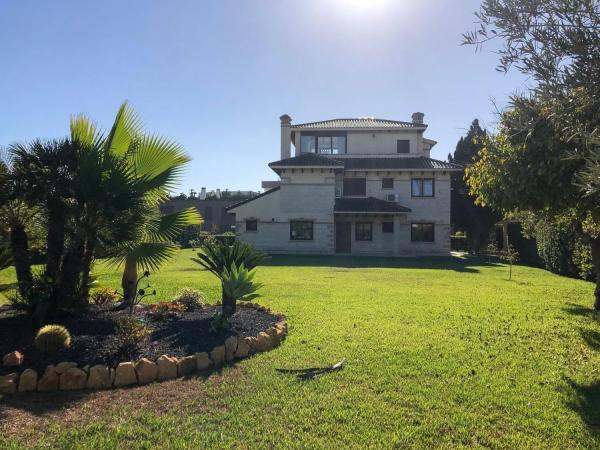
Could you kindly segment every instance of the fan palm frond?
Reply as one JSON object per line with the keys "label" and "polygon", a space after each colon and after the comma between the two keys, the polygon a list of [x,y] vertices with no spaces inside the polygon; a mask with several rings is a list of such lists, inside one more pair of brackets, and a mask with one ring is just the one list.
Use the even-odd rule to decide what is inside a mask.
{"label": "fan palm frond", "polygon": [[115,120],[111,129],[105,140],[105,147],[107,151],[115,155],[122,156],[126,155],[130,150],[132,143],[142,135],[142,123],[138,115],[128,105],[125,101],[120,107],[117,113]]}
{"label": "fan palm frond", "polygon": [[177,143],[168,139],[157,136],[143,136],[136,144],[134,151],[132,153],[132,161],[136,176],[140,179],[149,198],[157,202],[163,201],[167,198],[169,193],[177,184],[186,164],[190,161],[189,157],[181,146]]}
{"label": "fan palm frond", "polygon": [[191,207],[174,213],[161,216],[156,220],[148,224],[146,233],[148,240],[161,242],[164,241],[173,241],[187,226],[194,225],[201,225],[203,222],[203,218],[195,207]]}

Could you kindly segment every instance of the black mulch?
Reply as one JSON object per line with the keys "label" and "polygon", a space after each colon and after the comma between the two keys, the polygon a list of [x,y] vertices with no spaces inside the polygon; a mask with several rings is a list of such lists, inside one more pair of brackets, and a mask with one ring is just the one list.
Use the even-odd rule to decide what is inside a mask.
{"label": "black mulch", "polygon": [[[214,305],[184,313],[172,318],[158,320],[147,310],[134,311],[134,316],[143,320],[151,331],[149,337],[133,348],[123,346],[121,341],[115,333],[115,320],[128,313],[125,311],[94,310],[84,315],[67,315],[51,322],[66,326],[72,336],[72,346],[51,356],[38,352],[33,345],[34,336],[39,328],[28,316],[22,314],[14,315],[8,311],[0,312],[0,357],[16,349],[25,355],[24,364],[18,369],[32,368],[42,372],[47,365],[65,361],[72,361],[82,365],[102,364],[114,367],[120,362],[137,359],[144,357],[154,360],[164,354],[179,357],[210,350],[224,342],[226,338],[232,335],[243,336],[254,336],[272,326],[284,316],[241,306],[231,320],[231,330],[215,333],[210,331],[210,325],[213,317],[221,308]],[[0,363],[0,375],[15,372],[14,368],[4,367]]]}

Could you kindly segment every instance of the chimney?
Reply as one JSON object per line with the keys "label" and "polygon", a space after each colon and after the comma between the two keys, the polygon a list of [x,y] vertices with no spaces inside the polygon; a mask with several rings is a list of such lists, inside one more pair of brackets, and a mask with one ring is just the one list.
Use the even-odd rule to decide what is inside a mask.
{"label": "chimney", "polygon": [[206,198],[206,187],[202,187],[201,190],[199,197],[200,200],[205,200]]}
{"label": "chimney", "polygon": [[291,123],[292,119],[289,115],[285,114],[280,117],[281,125],[281,159],[291,158]]}
{"label": "chimney", "polygon": [[423,125],[424,113],[418,112],[416,112],[412,114],[412,123],[415,124],[419,125]]}

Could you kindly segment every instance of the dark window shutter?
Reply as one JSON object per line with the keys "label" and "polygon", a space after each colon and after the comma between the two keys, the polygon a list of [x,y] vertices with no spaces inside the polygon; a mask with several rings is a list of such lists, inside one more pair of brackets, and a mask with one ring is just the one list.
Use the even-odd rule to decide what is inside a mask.
{"label": "dark window shutter", "polygon": [[343,183],[343,196],[366,196],[366,178],[344,178]]}
{"label": "dark window shutter", "polygon": [[410,153],[410,141],[408,140],[397,140],[397,153]]}

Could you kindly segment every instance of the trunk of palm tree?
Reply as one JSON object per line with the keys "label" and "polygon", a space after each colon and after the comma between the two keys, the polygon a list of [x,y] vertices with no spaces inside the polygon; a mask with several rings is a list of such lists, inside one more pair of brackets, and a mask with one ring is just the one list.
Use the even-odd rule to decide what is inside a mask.
{"label": "trunk of palm tree", "polygon": [[236,311],[236,299],[228,296],[223,289],[222,294],[222,315],[228,319],[234,315]]}
{"label": "trunk of palm tree", "polygon": [[83,257],[82,278],[81,282],[80,291],[81,300],[82,304],[87,305],[89,304],[89,290],[91,267],[92,262],[94,253],[95,246],[93,240],[87,240],[85,247],[85,251]]}
{"label": "trunk of palm tree", "polygon": [[127,258],[125,264],[124,270],[122,278],[123,299],[125,305],[131,305],[134,300],[136,292],[137,274],[137,261],[132,258]]}
{"label": "trunk of palm tree", "polygon": [[28,247],[28,238],[24,226],[20,225],[11,227],[10,234],[10,238],[13,262],[14,262],[18,285],[19,293],[22,297],[26,298],[30,291],[32,283],[32,277],[31,266]]}
{"label": "trunk of palm tree", "polygon": [[595,293],[594,310],[600,310],[600,237],[595,237],[597,238],[590,239],[591,252],[593,267],[595,275],[595,280],[596,284]]}
{"label": "trunk of palm tree", "polygon": [[48,219],[47,242],[47,255],[45,272],[48,277],[54,280],[57,280],[64,249],[65,237],[64,216],[60,210],[50,209]]}
{"label": "trunk of palm tree", "polygon": [[78,290],[81,280],[81,274],[83,263],[84,250],[85,250],[84,242],[80,239],[76,239],[69,247],[63,259],[60,275],[60,282],[59,286],[60,300],[63,306],[72,307],[70,306],[81,307],[85,307],[78,295]]}

